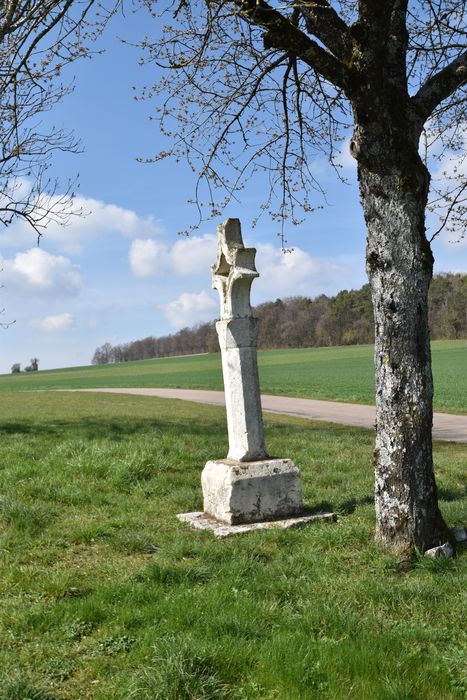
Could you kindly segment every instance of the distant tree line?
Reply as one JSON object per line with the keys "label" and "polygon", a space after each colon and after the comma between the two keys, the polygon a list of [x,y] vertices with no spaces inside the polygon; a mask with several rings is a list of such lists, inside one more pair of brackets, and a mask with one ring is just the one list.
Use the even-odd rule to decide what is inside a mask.
{"label": "distant tree line", "polygon": [[[263,349],[309,347],[365,344],[374,342],[374,325],[370,289],[368,283],[358,290],[344,290],[332,297],[321,295],[313,299],[306,297],[291,297],[261,304],[254,308],[254,314],[259,320],[258,348]],[[92,364],[102,364],[180,355],[213,352],[219,350],[214,320],[191,328],[184,328],[174,334],[158,338],[153,336],[114,346],[108,342],[97,348],[92,359]],[[453,339],[467,337],[467,275],[447,273],[434,276],[430,289],[429,304],[431,335],[432,339]]]}

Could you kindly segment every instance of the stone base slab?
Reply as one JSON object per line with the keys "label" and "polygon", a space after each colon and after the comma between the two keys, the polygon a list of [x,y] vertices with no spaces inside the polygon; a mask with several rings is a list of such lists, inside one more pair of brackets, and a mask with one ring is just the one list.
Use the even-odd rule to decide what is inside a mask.
{"label": "stone base slab", "polygon": [[273,520],[302,515],[303,511],[300,471],[290,459],[269,458],[262,460],[247,462],[228,459],[208,461],[202,473],[203,508],[206,515],[226,525],[236,525]]}
{"label": "stone base slab", "polygon": [[215,537],[222,538],[234,535],[241,534],[256,530],[284,529],[299,528],[316,521],[335,522],[337,518],[336,514],[332,513],[304,514],[299,517],[237,525],[227,525],[216,520],[201,512],[188,513],[178,514],[177,517],[181,522],[185,522],[195,529],[211,531]]}

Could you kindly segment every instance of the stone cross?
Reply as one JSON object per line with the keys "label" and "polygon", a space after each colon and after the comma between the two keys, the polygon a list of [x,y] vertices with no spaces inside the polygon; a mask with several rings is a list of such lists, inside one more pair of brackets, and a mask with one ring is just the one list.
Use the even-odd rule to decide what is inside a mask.
{"label": "stone cross", "polygon": [[253,317],[250,302],[250,293],[252,282],[259,275],[255,267],[255,248],[244,248],[239,219],[228,219],[218,227],[218,248],[217,261],[212,267],[212,275],[213,287],[219,291],[221,311],[220,318],[216,325],[221,352],[227,417],[229,444],[228,459],[247,462],[267,458],[264,442],[256,347],[257,333],[257,319]]}
{"label": "stone cross", "polygon": [[335,519],[334,514],[314,515],[304,513],[299,468],[288,458],[267,457],[264,443],[258,372],[256,354],[257,320],[253,318],[250,303],[250,291],[253,280],[258,276],[255,266],[255,248],[244,248],[239,219],[228,219],[218,227],[218,250],[217,261],[212,267],[213,285],[220,294],[221,318],[216,325],[221,349],[229,440],[228,458],[208,460],[201,475],[203,498],[203,512],[179,514],[179,519],[197,528],[210,530],[219,537],[253,529],[275,527],[294,527],[316,519]]}

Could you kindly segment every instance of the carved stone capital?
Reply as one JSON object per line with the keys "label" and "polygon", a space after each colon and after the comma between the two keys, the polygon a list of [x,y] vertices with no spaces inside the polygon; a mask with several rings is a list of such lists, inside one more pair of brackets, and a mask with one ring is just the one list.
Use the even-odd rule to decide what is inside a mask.
{"label": "carved stone capital", "polygon": [[252,248],[245,248],[243,243],[239,219],[227,219],[224,223],[218,226],[218,253],[216,262],[212,267],[212,286],[218,290],[220,298],[221,310],[220,316],[222,320],[251,316],[250,291],[252,282],[260,274],[256,271],[255,264],[256,249]]}

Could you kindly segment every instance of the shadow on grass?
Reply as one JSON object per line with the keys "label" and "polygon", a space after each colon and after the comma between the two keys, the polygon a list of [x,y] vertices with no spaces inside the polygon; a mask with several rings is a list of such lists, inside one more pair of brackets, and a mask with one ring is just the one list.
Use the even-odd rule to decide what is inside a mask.
{"label": "shadow on grass", "polygon": [[[311,504],[307,509],[313,512],[336,512],[341,516],[347,516],[353,514],[359,506],[374,505],[374,495],[368,495],[360,498],[351,498],[341,503],[333,504],[328,501],[323,501]],[[465,497],[465,491],[461,489],[457,490],[439,488],[438,491],[439,500],[449,502],[462,501]]]}
{"label": "shadow on grass", "polygon": [[453,502],[464,499],[466,494],[465,489],[461,489],[455,490],[451,488],[446,488],[438,487],[438,495],[439,499],[448,502]]}
{"label": "shadow on grass", "polygon": [[[71,433],[75,436],[92,439],[97,438],[107,438],[117,441],[136,434],[147,434],[152,431],[163,432],[183,431],[184,434],[197,435],[204,435],[210,438],[223,439],[227,446],[227,430],[224,417],[217,419],[203,417],[199,421],[192,415],[185,416],[175,416],[171,419],[163,419],[158,417],[142,418],[133,418],[129,416],[120,416],[113,419],[96,416],[85,416],[68,419],[40,418],[33,420],[11,420],[0,422],[0,435],[26,435],[35,436],[57,434],[66,435]],[[347,432],[352,433],[355,429],[347,426],[310,424],[306,426],[274,423],[268,426],[276,437],[283,434],[289,439],[293,434],[303,435],[304,431],[315,433],[343,434]]]}
{"label": "shadow on grass", "polygon": [[219,438],[226,430],[217,422],[197,422],[192,419],[186,422],[179,420],[170,421],[157,419],[135,420],[126,418],[113,420],[96,418],[82,418],[74,420],[57,420],[38,422],[22,421],[0,422],[0,435],[22,435],[35,436],[59,434],[65,436],[71,433],[75,436],[89,439],[104,438],[119,441],[133,435],[177,431],[192,435],[204,435],[210,438]]}
{"label": "shadow on grass", "polygon": [[335,506],[328,501],[322,501],[318,502],[307,502],[305,505],[304,510],[312,514],[317,513],[327,513],[335,511]]}
{"label": "shadow on grass", "polygon": [[353,498],[347,500],[340,504],[338,508],[339,513],[343,515],[348,515],[353,514],[358,506],[371,505],[374,503],[374,495],[369,495],[357,499]]}
{"label": "shadow on grass", "polygon": [[358,506],[371,505],[374,503],[374,497],[369,495],[361,498],[352,498],[341,503],[333,504],[328,501],[320,501],[307,504],[306,510],[312,513],[334,512],[341,516],[347,516],[353,514]]}

